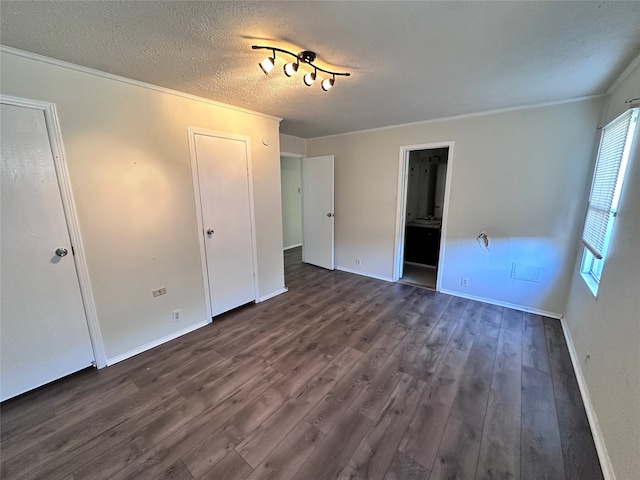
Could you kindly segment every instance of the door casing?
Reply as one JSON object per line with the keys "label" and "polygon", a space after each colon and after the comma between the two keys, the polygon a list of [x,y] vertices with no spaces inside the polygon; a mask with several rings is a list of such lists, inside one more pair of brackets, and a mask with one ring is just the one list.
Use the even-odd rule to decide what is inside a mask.
{"label": "door casing", "polygon": [[[445,259],[446,236],[448,220],[451,181],[453,169],[454,140],[434,143],[403,146],[400,147],[399,161],[397,205],[396,222],[396,232],[394,250],[393,282],[399,281],[403,266],[405,235],[406,203],[409,159],[410,152],[418,150],[424,150],[442,148],[448,148],[447,171],[446,175],[444,203],[440,244],[440,253],[438,263],[438,272],[442,272]],[[442,275],[438,274],[436,278],[436,291],[440,291]]]}

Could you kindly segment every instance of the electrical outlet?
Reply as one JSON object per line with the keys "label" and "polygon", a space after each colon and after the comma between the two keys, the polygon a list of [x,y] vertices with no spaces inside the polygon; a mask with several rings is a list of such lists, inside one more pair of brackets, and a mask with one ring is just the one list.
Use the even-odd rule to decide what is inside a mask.
{"label": "electrical outlet", "polygon": [[172,316],[173,322],[177,322],[181,320],[181,312],[178,308],[178,310],[174,310],[172,313]]}
{"label": "electrical outlet", "polygon": [[466,287],[470,286],[469,285],[469,279],[466,277],[462,277],[461,280],[461,286]]}
{"label": "electrical outlet", "polygon": [[153,297],[157,297],[163,295],[164,295],[168,292],[167,291],[166,287],[161,287],[157,289],[152,291]]}
{"label": "electrical outlet", "polygon": [[362,260],[361,262],[361,258],[356,258],[355,261],[356,266],[361,266]]}

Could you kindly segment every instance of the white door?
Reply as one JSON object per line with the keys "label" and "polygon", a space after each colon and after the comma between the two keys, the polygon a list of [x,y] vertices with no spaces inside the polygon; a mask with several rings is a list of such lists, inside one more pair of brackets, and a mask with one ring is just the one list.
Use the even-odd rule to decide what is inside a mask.
{"label": "white door", "polygon": [[94,358],[57,177],[44,112],[38,109],[12,105],[2,103],[1,108],[1,167],[0,224],[1,236],[0,379],[1,401],[10,398],[91,365]]}
{"label": "white door", "polygon": [[334,270],[334,155],[304,158],[301,163],[302,179],[302,219],[303,239],[302,258],[303,262],[308,263],[332,270]]}
{"label": "white door", "polygon": [[254,245],[248,139],[223,137],[212,133],[193,133],[192,139],[197,166],[199,194],[206,265],[206,278],[212,317],[239,306],[256,300],[256,287],[254,253]]}

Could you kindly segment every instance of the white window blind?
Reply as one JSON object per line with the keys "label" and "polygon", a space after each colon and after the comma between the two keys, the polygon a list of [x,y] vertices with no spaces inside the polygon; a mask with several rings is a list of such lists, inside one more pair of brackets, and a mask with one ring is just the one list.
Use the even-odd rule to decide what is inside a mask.
{"label": "white window blind", "polygon": [[629,134],[634,131],[638,115],[638,107],[629,110],[603,128],[596,164],[582,237],[582,241],[597,259],[601,259],[605,253],[608,227],[611,217],[615,216],[622,180],[620,173],[622,163],[627,161],[632,135]]}

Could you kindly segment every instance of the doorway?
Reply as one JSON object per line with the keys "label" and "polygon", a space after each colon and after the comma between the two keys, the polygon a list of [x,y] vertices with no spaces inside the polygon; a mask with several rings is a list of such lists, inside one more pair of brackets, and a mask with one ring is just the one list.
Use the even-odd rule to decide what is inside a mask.
{"label": "doorway", "polygon": [[291,154],[281,154],[280,158],[281,174],[281,189],[282,211],[283,235],[283,249],[285,252],[291,249],[297,248],[302,246],[302,219],[301,176],[301,156],[295,156]]}
{"label": "doorway", "polygon": [[401,282],[437,290],[441,289],[438,272],[442,264],[443,256],[444,235],[446,222],[453,142],[447,142],[443,144],[435,144],[405,147],[401,148],[399,194],[398,202],[399,208],[397,223],[398,229],[397,235],[395,280]]}
{"label": "doorway", "polygon": [[285,262],[293,262],[297,260],[331,270],[335,268],[334,251],[334,156],[306,157],[294,154],[281,153],[281,182],[283,233],[283,246]]}

